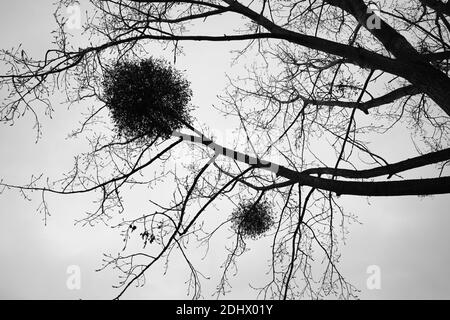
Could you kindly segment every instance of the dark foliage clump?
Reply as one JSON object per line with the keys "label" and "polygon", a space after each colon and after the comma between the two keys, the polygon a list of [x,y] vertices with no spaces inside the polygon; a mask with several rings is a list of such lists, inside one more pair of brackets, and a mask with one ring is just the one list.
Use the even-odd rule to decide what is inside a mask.
{"label": "dark foliage clump", "polygon": [[164,139],[170,137],[173,131],[179,129],[189,122],[189,103],[192,96],[188,81],[184,79],[180,72],[162,60],[150,58],[142,61],[128,61],[118,63],[106,70],[103,85],[105,102],[111,113],[116,129],[120,135],[128,138],[145,137],[154,138],[159,137]]}
{"label": "dark foliage clump", "polygon": [[271,205],[266,200],[261,200],[257,202],[252,202],[246,201],[239,204],[238,208],[233,211],[231,218],[233,224],[233,228],[235,232],[246,238],[256,239],[261,236],[273,226],[274,222]]}

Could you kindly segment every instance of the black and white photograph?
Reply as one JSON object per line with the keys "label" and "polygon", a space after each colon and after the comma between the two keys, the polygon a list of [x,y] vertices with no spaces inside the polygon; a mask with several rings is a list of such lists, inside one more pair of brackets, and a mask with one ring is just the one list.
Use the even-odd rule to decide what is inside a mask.
{"label": "black and white photograph", "polygon": [[[169,316],[252,315],[263,319],[277,309],[276,301],[347,300],[450,300],[450,3],[445,0],[219,0],[172,1],[144,0],[18,0],[0,2],[0,300],[113,300],[180,301],[164,311]],[[214,301],[216,307],[207,306],[206,301]]]}

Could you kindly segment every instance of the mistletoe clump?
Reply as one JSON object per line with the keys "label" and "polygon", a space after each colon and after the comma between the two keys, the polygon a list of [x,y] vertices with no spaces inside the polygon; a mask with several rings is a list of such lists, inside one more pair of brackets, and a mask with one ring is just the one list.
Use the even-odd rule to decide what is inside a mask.
{"label": "mistletoe clump", "polygon": [[272,208],[268,202],[264,200],[254,202],[246,201],[239,204],[238,208],[233,211],[231,218],[233,225],[233,230],[242,236],[247,238],[256,239],[261,236],[273,226],[274,222]]}
{"label": "mistletoe clump", "polygon": [[174,130],[179,129],[189,122],[189,104],[192,94],[187,80],[183,78],[182,74],[163,60],[150,58],[142,61],[122,61],[107,69],[105,73],[103,84],[104,100],[111,113],[116,129],[120,135],[129,138],[141,137],[160,138],[169,138]]}

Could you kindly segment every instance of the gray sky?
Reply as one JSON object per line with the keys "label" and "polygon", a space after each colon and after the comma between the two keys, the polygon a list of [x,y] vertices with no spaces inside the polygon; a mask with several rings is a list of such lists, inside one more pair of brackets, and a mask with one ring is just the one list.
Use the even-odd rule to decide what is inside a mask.
{"label": "gray sky", "polygon": [[[32,201],[26,201],[18,193],[10,191],[0,195],[0,298],[5,299],[65,299],[112,298],[118,291],[110,287],[117,282],[117,274],[110,271],[94,272],[101,264],[102,252],[116,253],[121,246],[121,238],[105,226],[86,227],[74,226],[74,221],[82,217],[89,203],[90,197],[48,197],[52,215],[45,227],[41,217],[35,211],[40,196],[36,193]],[[343,196],[341,200],[346,209],[357,215],[363,224],[351,225],[348,240],[342,248],[341,270],[348,280],[361,290],[360,298],[379,299],[450,298],[450,277],[447,273],[450,257],[448,246],[450,239],[449,194],[431,197],[367,198]],[[67,110],[65,105],[55,104],[53,120],[43,119],[44,137],[36,145],[32,119],[26,116],[13,126],[0,126],[0,177],[11,183],[25,183],[34,172],[56,177],[70,169],[75,155],[84,150],[85,142],[66,138],[79,119],[79,110]],[[194,103],[200,106],[196,116],[219,132],[225,132],[229,126],[210,106],[218,103],[216,95],[220,94],[226,83],[225,72],[237,72],[230,65],[232,47],[239,48],[239,44],[191,43],[184,45],[186,55],[178,58],[177,67],[185,70],[194,90]],[[50,31],[54,28],[52,1],[19,0],[2,3],[0,13],[0,36],[2,48],[10,48],[21,43],[34,57],[41,56],[51,41]],[[186,298],[185,277],[179,276],[187,271],[184,265],[173,263],[164,277],[157,267],[149,276],[147,285],[142,288],[132,288],[124,297],[142,299]],[[255,248],[241,259],[239,274],[232,282],[233,290],[227,298],[250,298],[254,296],[248,284],[257,284],[262,280],[254,268],[256,258],[265,266],[268,246],[263,242],[250,245]],[[373,145],[392,162],[415,154],[407,131],[398,130],[387,140],[374,141]],[[381,289],[369,290],[366,286],[367,268],[372,265],[380,266],[381,273]],[[67,268],[72,265],[80,266],[81,273],[81,290],[68,290],[66,282],[68,278]],[[224,255],[210,254],[202,269],[206,275],[217,276]],[[216,285],[214,279],[204,286],[204,297],[209,298]],[[137,200],[130,205],[132,210],[147,210],[139,205],[139,195],[135,195]],[[157,195],[163,196],[168,190],[152,190]],[[213,243],[223,247],[223,240],[215,238]],[[55,94],[55,101],[62,101],[62,96]]]}

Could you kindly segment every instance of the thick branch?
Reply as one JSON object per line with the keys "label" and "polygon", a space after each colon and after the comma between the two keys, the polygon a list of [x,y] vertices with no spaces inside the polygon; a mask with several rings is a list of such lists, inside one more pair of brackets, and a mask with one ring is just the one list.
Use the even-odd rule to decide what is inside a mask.
{"label": "thick branch", "polygon": [[374,13],[370,11],[365,3],[361,0],[354,0],[350,1],[344,0],[327,0],[327,3],[340,8],[351,15],[383,44],[384,47],[397,58],[398,63],[402,70],[398,74],[409,81],[423,92],[428,94],[440,107],[446,114],[450,116],[450,80],[447,75],[436,69],[425,60],[409,42],[406,38],[379,17],[376,18],[381,22],[379,27],[369,27],[368,21]]}
{"label": "thick branch", "polygon": [[367,114],[369,109],[383,105],[391,103],[398,99],[408,95],[413,95],[421,92],[415,87],[410,85],[400,88],[396,89],[382,96],[363,102],[344,101],[322,100],[310,99],[302,96],[302,100],[306,103],[314,105],[331,106],[336,106],[344,108],[355,108],[360,110]]}
{"label": "thick branch", "polygon": [[374,14],[362,0],[354,0],[350,1],[346,0],[326,0],[330,5],[338,7],[350,14],[363,26],[379,40],[389,52],[391,52],[396,58],[403,58],[407,60],[413,59],[418,57],[418,53],[405,37],[379,17],[376,17],[380,23],[379,27],[367,25],[373,18]]}
{"label": "thick branch", "polygon": [[[295,171],[272,162],[266,161],[223,147],[209,139],[176,132],[175,137],[181,137],[183,140],[202,144],[212,149],[217,153],[227,156],[236,160],[247,164],[253,167],[271,171],[275,173],[279,176],[290,180],[278,186],[287,186],[296,183],[318,189],[334,192],[339,195],[343,194],[369,196],[390,196],[413,195],[426,195],[450,193],[450,177],[435,178],[427,179],[417,179],[397,181],[377,182],[361,182],[343,181],[314,177],[302,172]],[[429,163],[434,156],[434,159],[441,157],[447,158],[448,155],[446,150],[443,154],[433,155],[427,158],[405,160],[407,164],[400,164],[404,167],[412,166],[412,163]],[[399,169],[394,164],[393,170]]]}
{"label": "thick branch", "polygon": [[367,178],[371,178],[386,175],[390,177],[398,173],[436,163],[448,160],[450,159],[450,148],[419,156],[388,165],[365,170],[334,169],[332,168],[319,168],[307,169],[301,173],[310,175],[314,174],[321,175],[325,174],[338,176],[348,178],[360,179]]}
{"label": "thick branch", "polygon": [[342,181],[312,177],[297,177],[299,184],[310,186],[315,188],[334,192],[339,195],[346,194],[350,195],[371,196],[395,196],[418,195],[429,195],[450,193],[450,177],[446,177],[425,179],[415,179],[398,181],[380,182],[356,182]]}
{"label": "thick branch", "polygon": [[420,0],[421,3],[426,6],[431,8],[437,12],[441,14],[445,14],[449,16],[450,16],[450,4],[449,2],[445,3],[439,0]]}
{"label": "thick branch", "polygon": [[422,58],[423,60],[432,62],[435,61],[440,61],[450,59],[450,51],[438,51],[440,52],[436,52],[424,54],[423,53]]}

